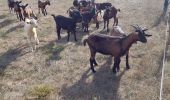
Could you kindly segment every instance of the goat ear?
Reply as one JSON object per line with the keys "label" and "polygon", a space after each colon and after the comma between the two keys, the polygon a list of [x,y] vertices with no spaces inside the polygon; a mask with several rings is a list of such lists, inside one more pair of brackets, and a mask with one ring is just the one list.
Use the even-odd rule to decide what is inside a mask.
{"label": "goat ear", "polygon": [[145,34],[146,37],[149,37],[153,35]]}
{"label": "goat ear", "polygon": [[17,2],[20,4],[22,1]]}
{"label": "goat ear", "polygon": [[24,6],[27,7],[29,5],[27,4]]}
{"label": "goat ear", "polygon": [[136,29],[134,30],[137,31],[138,29],[136,26],[132,25],[131,26]]}

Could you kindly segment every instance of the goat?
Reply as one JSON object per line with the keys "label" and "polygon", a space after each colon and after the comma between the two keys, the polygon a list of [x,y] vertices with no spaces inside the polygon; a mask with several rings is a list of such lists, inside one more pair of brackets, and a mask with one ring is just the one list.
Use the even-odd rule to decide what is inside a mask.
{"label": "goat", "polygon": [[109,32],[109,19],[114,18],[114,22],[113,26],[116,25],[117,27],[118,23],[118,17],[116,16],[118,11],[119,13],[120,11],[120,9],[116,9],[115,7],[110,7],[112,8],[107,8],[105,12],[104,13],[103,20],[104,18],[104,28],[103,28],[104,30],[107,22],[107,32]]}
{"label": "goat", "polygon": [[81,23],[82,21],[82,16],[80,12],[80,11],[75,8],[76,9],[69,9],[68,12],[69,13],[69,17],[74,18],[76,14],[77,15],[80,15],[80,17],[77,17],[76,22],[77,23]]}
{"label": "goat", "polygon": [[20,3],[23,1],[17,1],[15,2],[14,3],[14,11],[16,14],[18,19],[21,21],[23,20],[22,11],[20,7]]}
{"label": "goat", "polygon": [[47,0],[44,2],[43,2],[39,0],[38,0],[38,4],[39,14],[40,12],[40,8],[45,17],[46,14],[47,16],[46,5],[50,5],[50,1],[48,0]]}
{"label": "goat", "polygon": [[120,26],[113,26],[113,28],[110,34],[112,36],[116,36],[125,37],[127,35],[125,33]]}
{"label": "goat", "polygon": [[101,16],[101,10],[106,10],[104,9],[108,8],[112,6],[112,4],[108,2],[103,2],[105,3],[94,3],[96,9],[99,11],[99,12]]}
{"label": "goat", "polygon": [[37,29],[36,29],[38,26],[37,19],[31,18],[27,18],[25,19],[24,30],[27,35],[27,42],[29,43],[31,50],[31,51],[36,50],[36,45],[40,44],[39,43],[38,37],[37,34]]}
{"label": "goat", "polygon": [[57,32],[58,40],[61,39],[60,32],[61,29],[63,29],[67,30],[68,36],[67,41],[69,41],[70,33],[74,34],[74,38],[76,42],[77,41],[76,36],[76,23],[77,23],[80,18],[81,20],[81,16],[80,13],[74,13],[73,18],[69,18],[61,15],[55,16],[54,14],[50,15],[53,16],[54,20],[55,20]]}
{"label": "goat", "polygon": [[95,55],[97,52],[106,55],[110,55],[114,57],[114,61],[113,72],[115,73],[120,70],[119,65],[121,61],[121,59],[120,58],[126,54],[126,69],[128,69],[130,68],[128,60],[129,50],[133,43],[137,43],[135,42],[139,41],[143,43],[146,43],[147,41],[147,37],[153,36],[145,33],[146,29],[143,30],[141,27],[137,26],[132,26],[135,28],[135,32],[133,32],[127,36],[122,38],[122,37],[115,36],[111,36],[99,34],[93,34],[88,37],[88,38],[83,41],[85,47],[86,43],[87,43],[89,47],[91,55],[90,58],[90,64],[92,72],[95,73],[94,66],[92,65],[98,65],[95,59]]}
{"label": "goat", "polygon": [[85,11],[81,11],[82,17],[82,27],[84,30],[84,32],[88,32],[88,26],[90,25],[88,25],[90,22],[92,18],[93,18],[96,24],[96,27],[98,30],[99,26],[99,22],[97,18],[98,16],[97,17],[98,13],[98,11],[96,14],[96,11],[94,7],[89,7],[89,9]]}
{"label": "goat", "polygon": [[90,4],[90,1],[84,0],[74,0],[73,2],[73,6],[78,7],[85,7]]}
{"label": "goat", "polygon": [[79,4],[78,0],[74,0],[73,2],[73,6],[76,7],[80,6],[79,5]]}
{"label": "goat", "polygon": [[13,0],[8,0],[8,5],[10,13],[12,13],[10,12],[14,9],[14,5],[15,1]]}
{"label": "goat", "polygon": [[25,20],[25,18],[29,18],[34,17],[36,20],[37,18],[35,14],[30,6],[29,7],[27,3],[26,5],[21,5],[20,7],[22,8],[23,12],[23,18],[24,16],[23,20]]}

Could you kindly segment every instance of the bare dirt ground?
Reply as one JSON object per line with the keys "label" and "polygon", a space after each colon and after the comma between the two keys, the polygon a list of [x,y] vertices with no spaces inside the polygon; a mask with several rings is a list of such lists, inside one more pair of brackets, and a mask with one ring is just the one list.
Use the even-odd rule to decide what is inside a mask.
{"label": "bare dirt ground", "polygon": [[[23,30],[23,22],[19,22],[16,18],[15,14],[9,14],[6,0],[1,0],[0,3],[0,70],[0,100],[30,100],[36,98],[28,95],[28,92],[31,87],[42,84],[46,84],[53,88],[53,90],[47,100],[159,100],[160,76],[162,53],[165,34],[165,23],[156,24],[162,11],[163,0],[96,0],[96,2],[102,2],[106,1],[110,2],[116,7],[121,9],[121,12],[118,14],[119,18],[119,24],[128,34],[132,32],[133,28],[129,25],[138,24],[144,27],[148,27],[149,29],[148,33],[154,35],[149,39],[147,44],[138,43],[132,46],[130,50],[130,61],[131,69],[127,71],[124,70],[125,66],[124,58],[122,58],[121,66],[121,70],[118,75],[114,75],[111,69],[113,65],[113,59],[108,56],[97,54],[97,61],[100,65],[94,68],[98,71],[94,74],[89,70],[89,50],[87,46],[85,48],[82,44],[82,40],[88,35],[79,29],[77,33],[78,42],[74,42],[72,35],[70,43],[66,41],[66,32],[62,30],[62,39],[58,41],[55,31],[55,24],[53,19],[50,14],[59,14],[67,16],[66,10],[72,5],[72,0],[51,0],[51,6],[47,6],[48,16],[39,16],[39,24],[41,28],[37,30],[40,41],[40,44],[37,51],[33,53],[29,52],[29,50]],[[99,19],[101,20],[100,29],[96,30],[94,24],[91,24],[90,29],[90,34],[97,33],[102,33],[106,34],[106,32],[102,31],[103,25],[102,20],[99,15]],[[29,3],[37,14],[37,0],[21,0],[25,3]],[[112,22],[110,26],[111,29]],[[156,27],[151,28],[152,26]]]}

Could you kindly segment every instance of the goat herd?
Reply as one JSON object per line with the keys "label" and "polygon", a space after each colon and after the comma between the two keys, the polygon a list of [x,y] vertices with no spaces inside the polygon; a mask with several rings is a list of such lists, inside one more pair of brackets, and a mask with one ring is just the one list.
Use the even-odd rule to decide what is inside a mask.
{"label": "goat herd", "polygon": [[[100,3],[95,3],[94,0],[89,1],[83,0],[74,0],[73,2],[73,6],[68,9],[66,13],[69,13],[69,17],[67,17],[60,15],[55,16],[54,14],[50,15],[54,18],[56,25],[58,39],[62,38],[61,37],[60,34],[60,30],[62,29],[67,30],[68,35],[67,40],[68,41],[69,41],[70,33],[74,34],[74,38],[76,42],[77,41],[76,34],[76,26],[77,22],[82,24],[82,28],[84,32],[88,32],[89,22],[93,19],[96,25],[96,28],[99,28],[99,24],[98,17],[99,13],[101,16],[101,12],[103,9],[104,13],[103,17],[104,23],[104,30],[106,25],[107,27],[107,32],[109,32],[109,21],[112,17],[114,20],[113,28],[111,32],[111,35],[97,34],[92,34],[87,38],[83,40],[84,47],[87,43],[88,44],[90,51],[91,56],[90,57],[90,63],[91,69],[94,73],[95,71],[94,66],[98,65],[95,59],[95,55],[97,52],[105,55],[109,55],[114,56],[114,60],[113,71],[115,73],[119,71],[119,65],[121,61],[121,57],[125,55],[126,55],[126,69],[130,68],[128,60],[129,56],[128,57],[130,46],[131,48],[132,44],[137,42],[138,41],[145,43],[147,42],[147,37],[153,36],[145,33],[147,29],[143,29],[137,25],[131,25],[133,26],[135,30],[131,34],[127,35],[122,30],[120,26],[118,26],[118,21],[117,12],[120,12],[120,9],[115,8],[112,4],[108,2]],[[21,4],[21,1],[8,0],[8,4],[10,11],[10,12],[14,9],[18,19],[19,17],[20,21],[25,21],[25,24],[24,29],[27,34],[29,43],[31,48],[31,50],[36,49],[36,45],[40,43],[37,37],[36,29],[38,25],[37,22],[37,18],[30,6]],[[49,0],[43,1],[38,0],[38,6],[39,12],[40,14],[40,9],[44,15],[45,16],[47,15],[46,6],[46,5],[50,5],[50,1]],[[31,41],[33,37],[33,42],[31,42]]]}

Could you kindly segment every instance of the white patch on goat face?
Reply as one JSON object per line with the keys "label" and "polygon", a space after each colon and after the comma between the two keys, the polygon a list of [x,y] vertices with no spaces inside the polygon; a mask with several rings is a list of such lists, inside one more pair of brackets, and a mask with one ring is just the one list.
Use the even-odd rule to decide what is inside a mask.
{"label": "white patch on goat face", "polygon": [[38,27],[38,25],[37,20],[33,18],[32,20],[31,18],[31,23],[34,27]]}

